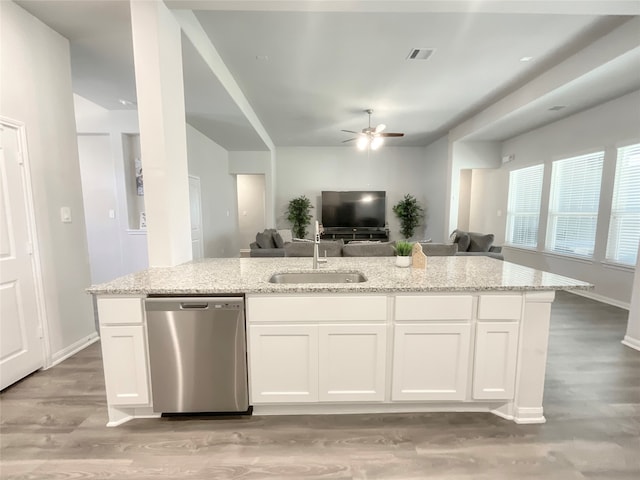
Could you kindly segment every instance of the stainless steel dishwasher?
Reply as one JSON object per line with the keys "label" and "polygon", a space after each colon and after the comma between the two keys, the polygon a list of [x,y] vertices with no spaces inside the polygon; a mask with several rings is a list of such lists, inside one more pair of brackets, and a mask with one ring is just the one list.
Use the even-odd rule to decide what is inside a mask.
{"label": "stainless steel dishwasher", "polygon": [[243,297],[162,297],[147,299],[145,303],[147,319],[150,367],[154,411],[165,413],[196,413],[249,412],[244,301]]}

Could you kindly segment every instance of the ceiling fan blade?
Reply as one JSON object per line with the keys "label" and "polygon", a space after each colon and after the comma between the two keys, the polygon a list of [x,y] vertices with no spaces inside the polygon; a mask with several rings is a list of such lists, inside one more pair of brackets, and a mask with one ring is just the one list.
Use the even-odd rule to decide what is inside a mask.
{"label": "ceiling fan blade", "polygon": [[374,133],[378,134],[382,132],[386,127],[386,125],[384,124],[379,124],[379,125],[375,127]]}
{"label": "ceiling fan blade", "polygon": [[352,138],[345,140],[340,143],[345,143],[350,142],[356,140],[356,138]]}
{"label": "ceiling fan blade", "polygon": [[340,131],[354,134],[359,134],[359,132],[357,132],[349,130],[344,130],[344,129]]}
{"label": "ceiling fan blade", "polygon": [[404,135],[404,133],[387,132],[388,133],[380,133],[379,136],[384,137],[403,137]]}

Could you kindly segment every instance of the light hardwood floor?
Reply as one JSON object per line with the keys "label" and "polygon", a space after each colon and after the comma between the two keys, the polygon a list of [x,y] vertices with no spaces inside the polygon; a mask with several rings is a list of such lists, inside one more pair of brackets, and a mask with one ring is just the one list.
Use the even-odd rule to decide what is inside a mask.
{"label": "light hardwood floor", "polygon": [[622,345],[628,312],[560,291],[554,304],[544,406],[547,423],[543,425],[517,425],[489,414],[409,414],[259,417],[210,419],[195,418],[135,420],[116,428],[106,428],[107,417],[99,344],[92,346],[48,371],[37,372],[0,394],[0,479],[17,479],[390,479],[497,480],[508,479],[585,480],[640,480],[640,353]]}

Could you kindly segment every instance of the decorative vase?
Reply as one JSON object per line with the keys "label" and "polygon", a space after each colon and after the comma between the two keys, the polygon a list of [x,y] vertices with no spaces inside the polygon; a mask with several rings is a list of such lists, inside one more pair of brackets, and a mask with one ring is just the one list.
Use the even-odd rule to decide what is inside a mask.
{"label": "decorative vase", "polygon": [[401,267],[409,267],[411,264],[412,257],[410,256],[396,256],[396,266]]}

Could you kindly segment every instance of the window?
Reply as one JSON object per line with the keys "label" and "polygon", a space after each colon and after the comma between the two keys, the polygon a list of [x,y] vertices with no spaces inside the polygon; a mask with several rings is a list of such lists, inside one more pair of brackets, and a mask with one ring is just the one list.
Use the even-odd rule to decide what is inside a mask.
{"label": "window", "polygon": [[606,259],[613,262],[635,266],[640,236],[640,144],[637,144],[618,149],[614,188],[606,254]]}
{"label": "window", "polygon": [[555,161],[552,165],[551,194],[550,199],[546,247],[548,251],[565,254],[587,257],[593,256],[598,212],[604,152],[599,152],[577,157]]}
{"label": "window", "polygon": [[544,166],[545,165],[541,164],[526,168],[511,171],[509,179],[509,194],[507,212],[507,219],[506,242],[512,245],[533,248],[537,247],[538,229]]}

